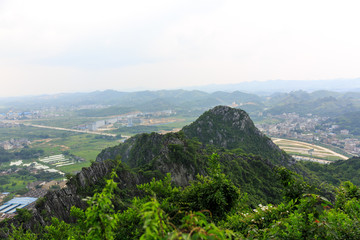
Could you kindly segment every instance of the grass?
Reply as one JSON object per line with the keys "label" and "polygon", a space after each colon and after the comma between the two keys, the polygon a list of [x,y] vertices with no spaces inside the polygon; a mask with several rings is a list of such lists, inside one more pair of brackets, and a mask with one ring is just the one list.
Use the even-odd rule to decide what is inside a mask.
{"label": "grass", "polygon": [[66,146],[69,150],[70,153],[83,158],[89,161],[91,160],[95,160],[96,156],[105,148],[120,144],[118,140],[109,140],[99,137],[95,135],[85,134],[79,134],[77,135],[60,139],[54,139],[53,144],[60,146]]}
{"label": "grass", "polygon": [[64,137],[78,134],[79,133],[62,131],[50,129],[39,128],[27,126],[16,126],[18,127],[4,128],[0,128],[0,141],[2,141],[19,138],[26,138],[30,140],[30,141],[48,138]]}
{"label": "grass", "polygon": [[[44,156],[49,156],[63,153],[64,151],[68,151],[69,153],[82,158],[86,161],[56,168],[66,173],[72,173],[78,171],[83,167],[88,167],[91,161],[95,160],[97,155],[105,148],[114,146],[119,144],[120,140],[110,140],[97,135],[63,131],[52,129],[48,129],[25,126],[20,126],[9,128],[0,128],[0,141],[8,140],[12,138],[28,138],[33,143],[28,147],[44,150]],[[73,118],[70,116],[67,116],[54,119],[34,120],[30,121],[35,124],[41,124],[50,126],[67,127],[72,127],[87,122],[95,121],[96,118],[79,117]],[[178,121],[154,126],[148,126],[147,129],[152,130],[160,131],[162,130],[169,131],[175,128],[180,128],[191,123],[196,119],[193,117],[175,116]],[[132,131],[133,129],[122,128],[121,134],[132,136],[143,131]]]}
{"label": "grass", "polygon": [[334,146],[321,143],[315,143],[318,145],[329,149],[335,152],[343,155],[350,158],[354,156],[352,155],[351,155],[348,153],[339,148],[335,147]]}
{"label": "grass", "polygon": [[[323,146],[317,146],[311,143],[303,142],[297,140],[293,140],[296,142],[292,142],[292,140],[282,139],[280,141],[276,141],[276,144],[281,148],[287,152],[288,154],[302,156],[313,158],[323,159],[326,160],[333,161],[341,159],[340,157],[333,154],[329,151],[327,151],[321,148]],[[312,155],[303,153],[306,152],[310,149],[314,149],[315,151]],[[294,149],[294,148],[298,148],[298,151]],[[289,148],[293,148],[293,149],[289,149]]]}
{"label": "grass", "polygon": [[18,191],[18,190],[26,188],[27,184],[32,182],[37,180],[36,179],[36,178],[32,176],[26,176],[28,175],[22,176],[6,175],[8,176],[2,176],[0,177],[5,177],[6,179],[9,183],[5,184],[1,184],[0,189],[1,191],[5,191],[14,192]]}
{"label": "grass", "polygon": [[104,119],[105,118],[101,118],[79,117],[71,115],[69,116],[59,117],[47,119],[39,119],[27,121],[27,123],[31,123],[37,125],[41,125],[57,127],[66,128],[72,128],[79,125],[83,124],[87,124],[98,120]]}
{"label": "grass", "polygon": [[287,154],[292,155],[306,157],[318,159],[332,161],[336,161],[340,159],[339,157],[333,156],[321,156],[313,155],[303,154],[296,152],[286,151]]}
{"label": "grass", "polygon": [[322,147],[328,148],[329,149],[335,152],[343,155],[350,158],[354,156],[337,147],[330,145],[322,143],[315,143],[318,145]]}
{"label": "grass", "polygon": [[[327,148],[339,154],[341,154],[349,158],[353,157],[354,156],[337,147],[330,145],[319,142],[313,142],[302,140],[297,139],[293,138],[282,138],[285,140],[289,140],[298,141],[311,144],[317,145],[322,147]],[[272,138],[279,138],[277,137],[269,136]]]}
{"label": "grass", "polygon": [[84,162],[83,162],[72,165],[70,165],[59,167],[57,169],[63,172],[68,173],[72,173],[72,174],[77,172],[81,170],[84,167],[88,167],[92,164],[88,161]]}
{"label": "grass", "polygon": [[83,167],[87,167],[90,166],[90,162],[96,159],[96,156],[105,148],[114,146],[119,144],[119,140],[111,140],[105,139],[95,135],[87,134],[79,134],[70,136],[63,138],[59,138],[51,139],[51,141],[45,142],[38,142],[32,145],[32,147],[44,149],[46,156],[54,155],[62,153],[64,151],[68,151],[69,153],[82,158],[86,160],[85,162],[81,162],[66,166],[55,168],[67,173],[72,173],[78,171]]}
{"label": "grass", "polygon": [[72,165],[65,166],[59,169],[67,173],[68,172],[72,173],[90,165],[90,161],[95,160],[97,155],[105,148],[119,144],[119,140],[110,140],[98,135],[86,134],[82,133],[68,132],[50,129],[45,129],[26,126],[20,126],[22,127],[4,128],[0,128],[0,141],[7,140],[14,138],[28,138],[32,143],[28,147],[44,150],[44,156],[48,156],[60,154],[64,151],[69,151],[70,154],[83,158],[87,161]]}
{"label": "grass", "polygon": [[[30,148],[41,149],[45,151],[43,157],[60,154],[65,151],[86,160],[74,164],[60,167],[56,167],[42,163],[41,164],[57,169],[65,173],[69,173],[73,174],[79,171],[84,167],[89,167],[91,163],[103,149],[120,144],[119,140],[111,139],[97,135],[64,131],[20,125],[15,127],[7,128],[0,128],[0,141],[3,141],[12,139],[25,138],[31,141]],[[95,118],[83,117],[74,117],[70,115],[57,118],[25,121],[39,125],[52,126],[66,128],[71,128],[78,125],[106,118],[106,117]],[[28,175],[20,175],[16,173],[4,176],[0,176],[0,182],[2,178],[6,180],[0,186],[0,190],[12,192],[23,191],[30,182],[37,181],[35,177]],[[175,128],[180,128],[193,122],[196,117],[190,117],[176,116],[177,121],[169,123],[161,124],[154,126],[149,126],[149,129],[155,129],[158,131],[164,130],[169,131]],[[0,169],[4,170],[10,168],[9,163],[4,163],[0,165]],[[124,131],[120,134],[127,135],[133,135],[135,134],[130,127],[128,132]],[[31,159],[22,161],[26,163],[37,161],[37,159]]]}

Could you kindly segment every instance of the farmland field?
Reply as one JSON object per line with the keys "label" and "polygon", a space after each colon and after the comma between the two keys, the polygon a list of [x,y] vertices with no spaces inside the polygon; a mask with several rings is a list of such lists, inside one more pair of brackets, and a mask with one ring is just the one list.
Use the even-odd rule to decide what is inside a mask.
{"label": "farmland field", "polygon": [[344,160],[348,159],[349,158],[345,156],[336,152],[325,147],[304,142],[292,140],[276,138],[272,138],[273,142],[279,146],[280,148],[286,152],[291,155],[301,156],[316,159],[332,161],[339,160],[339,159]]}

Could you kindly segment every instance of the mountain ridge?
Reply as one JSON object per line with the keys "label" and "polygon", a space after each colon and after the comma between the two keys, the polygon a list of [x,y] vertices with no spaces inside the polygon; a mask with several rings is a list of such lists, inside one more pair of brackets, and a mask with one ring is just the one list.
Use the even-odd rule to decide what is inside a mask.
{"label": "mountain ridge", "polygon": [[218,106],[207,111],[191,124],[183,128],[185,135],[189,138],[196,138],[204,144],[210,144],[218,147],[230,149],[238,149],[239,152],[256,154],[266,158],[268,157],[275,163],[283,165],[293,165],[293,159],[279,149],[279,147],[272,142],[270,138],[267,137],[257,129],[247,113],[240,109],[236,109],[226,106]]}
{"label": "mountain ridge", "polygon": [[[114,147],[104,149],[98,156],[95,162],[88,168],[84,168],[76,175],[70,178],[66,188],[48,192],[45,197],[37,202],[31,219],[26,225],[14,219],[7,223],[19,227],[23,224],[25,229],[36,229],[36,224],[45,225],[49,224],[52,216],[69,223],[76,220],[69,214],[73,205],[84,210],[87,206],[83,199],[102,191],[112,171],[118,176],[113,178],[117,185],[115,191],[117,196],[113,199],[115,211],[119,211],[125,207],[128,200],[145,194],[139,190],[138,185],[148,183],[155,179],[160,180],[165,178],[167,174],[171,173],[172,184],[178,187],[179,191],[193,182],[193,181],[209,174],[209,160],[214,153],[219,156],[219,166],[233,184],[247,194],[249,207],[255,208],[259,204],[279,204],[282,199],[283,184],[278,174],[279,166],[292,167],[296,164],[293,159],[283,152],[255,127],[252,121],[245,111],[224,106],[218,106],[206,112],[193,123],[176,133],[160,134],[156,133],[146,134],[139,134]],[[263,153],[259,152],[263,148]]]}
{"label": "mountain ridge", "polygon": [[[218,152],[225,171],[237,185],[241,186],[244,191],[250,192],[250,198],[254,203],[277,202],[281,201],[281,185],[279,181],[273,181],[276,177],[274,159],[268,159],[258,156],[254,153],[232,152],[227,150],[223,147],[219,148],[215,145],[207,146],[195,139],[187,137],[184,131],[176,133],[170,133],[163,135],[156,133],[136,135],[118,146],[104,149],[98,156],[95,162],[88,168],[84,168],[75,176],[70,179],[65,189],[48,192],[44,198],[38,201],[34,213],[34,221],[46,226],[48,218],[54,216],[67,222],[73,222],[70,212],[71,206],[86,208],[86,204],[81,200],[87,196],[91,196],[102,188],[112,169],[116,169],[118,176],[115,180],[118,182],[119,196],[126,198],[140,194],[135,186],[151,181],[152,178],[161,179],[165,177],[167,173],[171,173],[173,183],[178,186],[185,186],[196,179],[197,174],[207,175],[207,160],[212,153]],[[241,125],[241,120],[232,124],[228,123],[230,128],[254,128],[246,134],[256,133],[259,137],[266,138],[255,127],[250,118],[244,111],[223,106],[215,107],[215,112],[224,110],[239,120],[245,118],[246,124]],[[23,227],[32,228],[32,224]],[[277,148],[273,148],[277,152],[281,151]],[[270,194],[265,194],[264,189]],[[268,137],[263,141],[269,141]]]}

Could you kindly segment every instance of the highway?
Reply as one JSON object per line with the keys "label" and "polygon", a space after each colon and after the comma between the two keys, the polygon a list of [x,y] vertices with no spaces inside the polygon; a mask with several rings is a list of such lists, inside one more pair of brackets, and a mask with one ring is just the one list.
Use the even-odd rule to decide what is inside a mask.
{"label": "highway", "polygon": [[23,125],[28,126],[42,128],[58,130],[64,131],[68,131],[82,133],[93,134],[107,136],[116,137],[116,134],[108,133],[97,132],[85,130],[80,130],[64,128],[48,126],[25,123],[22,123]]}
{"label": "highway", "polygon": [[[49,126],[32,124],[30,123],[28,123],[13,121],[4,120],[0,122],[9,123],[22,124],[26,126],[28,126],[40,128],[50,129],[64,131],[68,131],[80,133],[84,133],[91,134],[107,136],[116,137],[117,135],[118,134],[108,133],[98,132],[85,130],[81,130],[65,128]],[[131,137],[129,136],[128,136],[122,135],[122,139],[123,138],[127,139]]]}

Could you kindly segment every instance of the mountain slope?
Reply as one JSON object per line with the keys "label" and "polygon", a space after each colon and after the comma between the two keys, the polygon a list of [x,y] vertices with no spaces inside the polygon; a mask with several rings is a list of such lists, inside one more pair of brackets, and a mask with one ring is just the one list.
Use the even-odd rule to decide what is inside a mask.
{"label": "mountain slope", "polygon": [[360,157],[354,157],[347,160],[341,160],[334,162],[330,164],[321,164],[310,162],[303,162],[302,164],[308,169],[316,175],[320,181],[330,183],[336,186],[340,185],[340,183],[346,181],[350,181],[356,185],[360,186]]}
{"label": "mountain slope", "polygon": [[205,113],[192,124],[177,133],[170,133],[163,135],[155,133],[137,135],[117,146],[105,149],[99,154],[96,161],[89,168],[85,168],[68,182],[67,188],[49,192],[42,200],[38,202],[34,211],[32,223],[23,227],[28,228],[33,228],[37,222],[42,225],[47,225],[52,216],[56,217],[67,222],[72,222],[74,218],[70,217],[70,210],[73,205],[84,209],[88,206],[82,199],[102,190],[111,172],[115,170],[118,177],[113,180],[117,182],[116,195],[114,202],[116,210],[120,210],[135,196],[139,196],[143,194],[137,187],[137,185],[150,182],[153,178],[163,179],[167,173],[171,173],[172,184],[182,189],[196,179],[199,174],[204,176],[208,175],[209,157],[214,153],[218,153],[221,169],[236,186],[240,188],[242,193],[247,193],[249,201],[249,206],[253,208],[260,203],[264,204],[269,203],[278,204],[282,198],[282,185],[281,180],[278,176],[276,163],[286,166],[292,166],[292,159],[284,153],[256,128],[250,118],[244,111],[223,106],[218,106]]}
{"label": "mountain slope", "polygon": [[295,91],[290,93],[282,94],[274,94],[268,98],[266,103],[270,108],[264,112],[277,115],[284,113],[292,113],[294,112],[301,115],[312,114],[323,116],[334,117],[344,113],[350,113],[355,111],[359,111],[360,107],[359,100],[359,93],[342,93],[326,91],[317,91],[312,93],[308,93],[304,91]]}
{"label": "mountain slope", "polygon": [[117,146],[105,149],[99,154],[96,161],[101,162],[108,159],[120,159],[123,163],[127,164],[130,168],[135,169],[145,176],[146,176],[149,181],[154,177],[164,177],[167,172],[172,174],[174,183],[181,186],[187,185],[189,181],[194,180],[196,175],[199,173],[204,173],[203,169],[198,167],[199,163],[201,160],[198,153],[199,149],[199,145],[194,141],[187,139],[180,133],[171,133],[164,135],[156,133],[144,134],[139,134],[131,138],[124,143]]}
{"label": "mountain slope", "polygon": [[202,114],[195,122],[183,128],[185,135],[189,138],[195,138],[204,144],[209,144],[221,148],[229,149],[248,154],[260,155],[264,158],[270,159],[273,163],[285,165],[293,164],[293,160],[288,155],[283,152],[267,137],[257,129],[247,113],[245,111],[224,106],[218,106]]}

